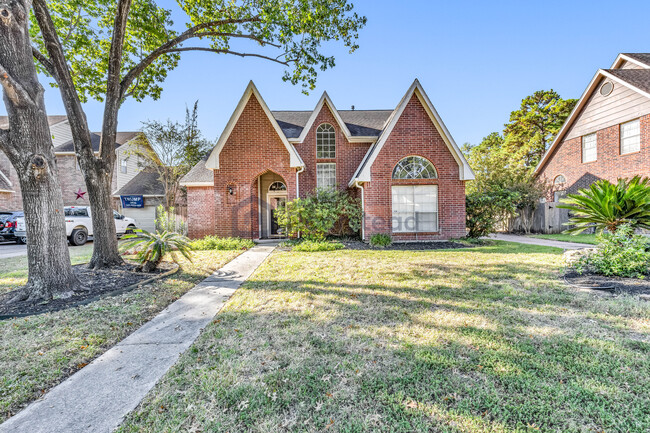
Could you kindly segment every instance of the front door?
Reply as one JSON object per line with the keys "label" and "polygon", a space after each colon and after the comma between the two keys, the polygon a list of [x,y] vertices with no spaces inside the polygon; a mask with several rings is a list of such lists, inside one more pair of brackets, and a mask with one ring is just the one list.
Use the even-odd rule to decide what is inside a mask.
{"label": "front door", "polygon": [[285,205],[286,201],[286,196],[273,196],[269,195],[268,199],[269,211],[269,221],[270,225],[269,230],[269,235],[275,237],[284,235],[283,229],[279,227],[275,210]]}

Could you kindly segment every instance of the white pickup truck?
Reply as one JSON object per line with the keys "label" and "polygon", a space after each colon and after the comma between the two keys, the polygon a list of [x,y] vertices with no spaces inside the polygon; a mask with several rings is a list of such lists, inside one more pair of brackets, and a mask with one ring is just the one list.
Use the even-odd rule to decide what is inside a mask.
{"label": "white pickup truck", "polygon": [[[89,206],[72,206],[63,208],[65,212],[66,234],[71,245],[77,246],[84,245],[90,236],[93,236],[93,228],[91,216],[91,210]],[[132,233],[137,226],[137,220],[124,216],[115,211],[113,211],[117,235],[120,237],[128,233]],[[17,221],[17,228],[15,232],[16,237],[26,242],[27,237],[25,227],[24,217],[20,217]]]}

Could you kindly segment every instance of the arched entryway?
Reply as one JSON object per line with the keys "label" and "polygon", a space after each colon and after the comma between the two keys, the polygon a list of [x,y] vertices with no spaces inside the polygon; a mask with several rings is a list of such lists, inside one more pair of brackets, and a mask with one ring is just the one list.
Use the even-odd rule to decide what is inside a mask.
{"label": "arched entryway", "polygon": [[285,236],[278,224],[276,216],[274,211],[279,207],[284,205],[287,202],[288,192],[287,184],[283,177],[273,172],[269,171],[259,176],[258,180],[259,202],[258,208],[259,212],[258,218],[259,224],[259,232],[261,238],[281,238]]}

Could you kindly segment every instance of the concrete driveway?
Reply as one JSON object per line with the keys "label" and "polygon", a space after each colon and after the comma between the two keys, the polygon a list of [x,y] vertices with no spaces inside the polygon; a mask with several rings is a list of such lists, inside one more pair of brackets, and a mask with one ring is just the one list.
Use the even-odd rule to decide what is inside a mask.
{"label": "concrete driveway", "polygon": [[26,255],[27,253],[26,245],[19,245],[14,242],[0,242],[0,259],[22,256]]}

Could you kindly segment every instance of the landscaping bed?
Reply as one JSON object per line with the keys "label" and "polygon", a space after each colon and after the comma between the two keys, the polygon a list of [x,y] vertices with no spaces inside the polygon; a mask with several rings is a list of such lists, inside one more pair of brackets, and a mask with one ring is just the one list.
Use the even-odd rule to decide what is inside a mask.
{"label": "landscaping bed", "polygon": [[403,251],[443,250],[448,249],[470,248],[474,245],[455,241],[408,242],[400,243],[393,243],[390,245],[383,247],[374,247],[367,243],[359,241],[343,241],[340,243],[344,244],[346,249],[355,250],[380,250]]}
{"label": "landscaping bed", "polygon": [[125,264],[116,268],[95,270],[90,268],[85,264],[73,265],[73,271],[83,285],[83,290],[76,292],[67,296],[56,296],[50,301],[26,301],[12,302],[12,299],[21,294],[24,289],[20,288],[0,295],[0,320],[13,317],[21,317],[48,312],[53,312],[95,301],[102,297],[116,294],[135,289],[139,283],[150,281],[154,278],[158,278],[173,271],[178,266],[170,262],[163,262],[157,270],[151,273],[136,272],[137,265],[126,261]]}
{"label": "landscaping bed", "polygon": [[569,269],[564,276],[564,280],[569,284],[577,288],[583,289],[587,289],[610,292],[616,294],[637,295],[650,295],[650,280],[646,279],[617,277],[601,275],[593,273],[586,273],[580,274],[573,270]]}

